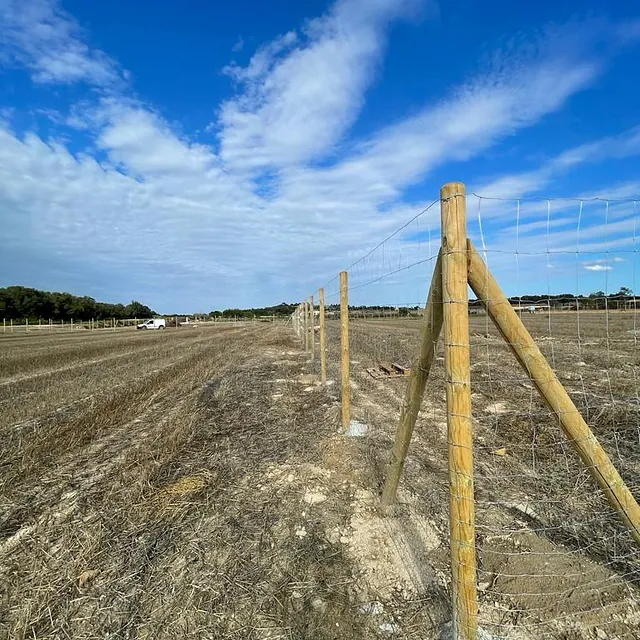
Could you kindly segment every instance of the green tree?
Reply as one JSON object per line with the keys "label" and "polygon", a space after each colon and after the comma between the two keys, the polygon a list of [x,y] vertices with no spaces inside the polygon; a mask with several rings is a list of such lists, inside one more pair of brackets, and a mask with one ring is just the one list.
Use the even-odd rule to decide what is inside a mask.
{"label": "green tree", "polygon": [[154,311],[147,306],[135,300],[125,307],[125,314],[130,318],[144,318],[149,317],[155,315]]}
{"label": "green tree", "polygon": [[58,320],[87,320],[93,318],[99,319],[136,317],[136,313],[130,313],[137,310],[142,317],[155,315],[152,310],[138,302],[134,301],[129,305],[101,303],[88,296],[79,297],[63,292],[48,292],[20,286],[12,286],[0,289],[0,316],[7,319],[22,320],[26,318],[30,320],[47,319]]}

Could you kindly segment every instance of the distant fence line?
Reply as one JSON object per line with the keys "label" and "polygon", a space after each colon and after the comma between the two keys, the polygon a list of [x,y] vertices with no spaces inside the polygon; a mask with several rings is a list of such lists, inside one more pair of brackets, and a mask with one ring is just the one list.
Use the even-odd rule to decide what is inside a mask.
{"label": "distant fence line", "polygon": [[3,319],[2,328],[3,333],[22,332],[28,333],[35,332],[89,330],[103,330],[107,329],[114,330],[118,328],[129,327],[133,327],[141,321],[135,318],[129,319],[121,319],[111,318],[109,319],[76,321],[72,319],[67,321],[63,320],[55,321],[51,319],[34,321],[30,321],[26,319],[19,321],[11,319]]}
{"label": "distant fence line", "polygon": [[[116,318],[77,321],[73,319],[55,321],[51,319],[34,321],[29,321],[28,319],[16,320],[4,318],[2,322],[2,333],[35,333],[82,331],[103,331],[108,330],[113,331],[126,328],[135,328],[139,323],[143,322],[145,318],[120,319]],[[239,316],[215,317],[204,320],[180,320],[185,316],[159,316],[167,319],[167,326],[171,327],[182,326],[212,325],[245,322],[275,322],[280,318],[277,316],[268,316],[245,318]]]}

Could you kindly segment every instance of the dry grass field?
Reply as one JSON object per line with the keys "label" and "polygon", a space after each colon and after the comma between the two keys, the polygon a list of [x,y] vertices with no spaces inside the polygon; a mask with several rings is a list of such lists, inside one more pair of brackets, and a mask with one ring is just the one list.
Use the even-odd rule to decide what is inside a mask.
{"label": "dry grass field", "polygon": [[[338,325],[328,325],[329,386],[318,385],[319,361],[310,362],[287,326],[264,324],[143,332],[78,332],[71,334],[0,336],[0,638],[436,638],[450,617],[446,432],[442,355],[438,354],[412,444],[394,515],[382,518],[376,508],[404,391],[404,380],[373,380],[365,370],[378,360],[410,363],[417,346],[418,320],[352,321],[353,418],[368,425],[364,438],[339,436]],[[472,317],[472,377],[476,443],[476,481],[481,621],[495,636],[534,639],[636,638],[640,619],[639,552],[608,508],[507,349],[484,317]],[[632,313],[580,315],[580,341],[574,314],[523,318],[637,497],[640,468],[639,353]]]}
{"label": "dry grass field", "polygon": [[[640,624],[640,551],[608,506],[560,429],[557,418],[549,413],[487,316],[470,316],[476,487],[476,498],[481,619],[482,627],[509,638],[636,638]],[[526,325],[635,496],[640,499],[640,348],[640,322],[633,312],[583,312],[522,315]],[[351,328],[353,375],[356,386],[356,416],[380,435],[369,440],[369,485],[379,491],[405,386],[402,379],[381,381],[370,378],[364,369],[377,359],[409,365],[416,351],[418,320],[355,321]],[[446,531],[447,477],[447,451],[444,373],[441,342],[406,465],[400,494],[399,517],[415,518],[416,510],[441,532]],[[435,549],[423,563],[446,570]],[[337,328],[333,328],[333,349],[337,349]]]}

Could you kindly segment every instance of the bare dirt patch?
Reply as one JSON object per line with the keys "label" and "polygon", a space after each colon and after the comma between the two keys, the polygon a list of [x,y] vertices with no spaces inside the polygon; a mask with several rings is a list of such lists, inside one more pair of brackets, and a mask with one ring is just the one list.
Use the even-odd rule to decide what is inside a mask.
{"label": "bare dirt patch", "polygon": [[[473,416],[475,436],[476,495],[481,623],[495,635],[511,638],[568,638],[582,640],[598,637],[635,638],[639,596],[640,558],[637,546],[613,513],[559,427],[557,418],[549,413],[486,317],[471,318]],[[575,314],[524,318],[528,326],[636,497],[640,497],[638,480],[640,458],[637,401],[634,397],[638,376],[637,344],[626,330],[634,324],[633,314],[621,312],[605,321],[604,314],[593,314],[577,328]],[[368,486],[380,491],[405,388],[392,380],[375,381],[363,370],[379,361],[410,362],[416,352],[419,322],[411,321],[357,321],[352,323],[352,375],[358,384],[352,399],[354,417],[367,423],[370,429],[357,454],[366,462]],[[443,362],[438,351],[406,465],[395,516],[404,533],[423,517],[440,536],[440,544],[420,558],[434,572],[439,588],[449,590],[447,524],[447,444]],[[330,324],[329,354],[333,375],[338,375],[339,351],[338,326]],[[416,593],[421,593],[420,579],[413,580]],[[429,550],[427,540],[420,547]]]}
{"label": "bare dirt patch", "polygon": [[[146,336],[117,334],[113,354],[100,342],[103,369],[87,365],[96,354],[69,338],[59,344],[68,354],[59,391],[34,384],[48,377],[53,358],[43,341],[27,343],[28,365],[14,349],[3,387],[22,399],[18,424],[6,414],[0,428],[5,446],[0,473],[0,638],[367,638],[437,638],[450,616],[446,418],[441,353],[437,357],[393,515],[382,518],[376,506],[407,381],[372,379],[365,370],[379,359],[409,364],[416,348],[418,322],[408,325],[358,322],[352,325],[353,417],[368,428],[361,438],[339,436],[339,384],[319,385],[319,363],[309,362],[285,326],[251,326]],[[638,622],[638,556],[571,453],[553,419],[533,395],[529,381],[517,375],[508,351],[480,318],[472,328],[479,575],[482,623],[497,636],[526,639],[591,640],[598,638],[635,639]],[[633,401],[638,362],[622,320],[609,324],[621,330],[605,339],[589,326],[579,344],[571,342],[573,328],[564,317],[543,348],[634,491],[639,471],[638,403]],[[329,322],[329,383],[339,380],[337,326]],[[548,324],[532,317],[534,334],[547,338]],[[19,386],[30,382],[10,376],[35,376],[33,389]]]}

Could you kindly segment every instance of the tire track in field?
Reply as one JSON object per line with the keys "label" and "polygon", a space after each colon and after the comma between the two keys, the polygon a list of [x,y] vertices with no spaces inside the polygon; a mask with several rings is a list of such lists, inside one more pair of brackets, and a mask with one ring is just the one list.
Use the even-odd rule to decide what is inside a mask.
{"label": "tire track in field", "polygon": [[[29,427],[37,428],[40,422],[53,419],[62,415],[67,415],[70,410],[99,397],[107,393],[113,393],[131,384],[132,380],[128,379],[113,385],[109,385],[108,389],[93,393],[88,394],[58,406],[52,411],[29,418],[0,428],[0,435],[3,431],[16,430]],[[153,375],[162,371],[175,365],[178,360],[172,360],[167,365],[148,370],[143,372],[145,376]],[[170,357],[178,349],[173,349],[163,354],[163,359]],[[207,338],[194,343],[188,344],[200,344],[208,342]],[[120,368],[130,368],[130,362]],[[70,380],[69,384],[75,383],[75,380]],[[112,373],[118,373],[119,369]]]}
{"label": "tire track in field", "polygon": [[143,337],[132,334],[117,336],[74,336],[62,342],[45,344],[40,340],[32,344],[24,344],[14,347],[7,345],[4,341],[0,341],[4,354],[4,364],[3,368],[5,371],[16,370],[10,377],[19,377],[26,371],[56,368],[62,364],[92,357],[99,357],[106,352],[124,352],[133,345],[142,344]]}
{"label": "tire track in field", "polygon": [[[14,502],[14,509],[6,512],[0,520],[0,532],[8,533],[18,541],[25,534],[21,532],[23,522],[35,513],[50,510],[56,503],[68,501],[78,492],[87,493],[108,475],[117,472],[122,459],[150,444],[200,391],[211,370],[205,365],[211,358],[210,349],[203,349],[195,354],[191,354],[156,372],[167,383],[146,398],[137,396],[128,398],[126,403],[118,402],[121,420],[95,439],[90,439],[86,446],[62,453],[63,464],[50,471],[52,462],[36,469],[24,482],[19,473],[18,485],[12,485],[3,501]],[[233,364],[235,357],[247,350],[244,335],[238,340],[225,341],[223,350],[214,357],[218,371]],[[87,413],[97,415],[113,400],[113,396],[99,405],[89,408],[84,414],[80,412],[75,420],[86,420]],[[140,406],[142,400],[144,410],[132,417],[129,410]],[[69,517],[73,511],[64,506],[57,510]],[[188,376],[193,367],[198,373],[190,383]],[[70,493],[63,488],[71,483],[76,488]],[[0,467],[0,473],[7,467],[4,462]],[[220,345],[216,344],[211,347],[219,349]],[[120,399],[120,394],[115,395],[116,400]]]}
{"label": "tire track in field", "polygon": [[45,525],[60,524],[74,513],[81,497],[90,493],[100,484],[119,472],[123,461],[129,456],[148,447],[165,428],[170,428],[185,407],[201,391],[200,386],[177,399],[175,395],[166,397],[166,387],[155,394],[149,407],[135,417],[119,425],[112,431],[91,444],[79,453],[66,456],[65,462],[40,478],[36,484],[21,492],[20,502],[13,511],[0,520],[0,541],[4,530],[24,519],[34,521],[20,528],[0,544],[0,556],[11,551],[24,536]]}
{"label": "tire track in field", "polygon": [[[38,378],[51,375],[57,375],[76,368],[87,367],[117,359],[129,355],[144,354],[159,348],[163,343],[158,341],[143,349],[134,349],[124,350],[102,357],[88,360],[82,359],[62,367],[45,369],[31,374],[18,374],[9,378],[0,381],[0,388],[14,384],[37,379]],[[193,340],[186,340],[180,342],[164,343],[175,348],[176,344],[198,344],[209,339],[209,336]],[[121,347],[133,346],[131,342],[122,341]],[[82,353],[78,355],[82,358]]]}
{"label": "tire track in field", "polygon": [[[42,415],[44,408],[55,406],[54,412],[49,409],[45,415],[56,415],[78,403],[101,394],[97,393],[85,395],[76,400],[60,405],[56,398],[49,395],[49,390],[53,390],[56,397],[72,397],[89,384],[95,387],[104,387],[108,385],[108,392],[121,387],[123,383],[114,381],[122,379],[121,371],[130,378],[132,373],[142,373],[146,375],[147,371],[139,371],[142,364],[146,366],[154,364],[154,359],[161,362],[170,359],[180,352],[190,352],[212,341],[213,335],[185,343],[173,343],[168,349],[158,350],[157,346],[137,353],[121,354],[113,360],[110,368],[106,369],[103,375],[94,369],[102,365],[94,363],[80,364],[76,367],[77,375],[61,380],[55,378],[61,374],[57,373],[52,376],[23,382],[27,389],[31,386],[35,390],[25,390],[18,394],[15,389],[4,392],[12,394],[0,402],[0,407],[7,402],[11,402],[1,421],[5,422],[5,426],[0,428],[0,432],[4,429],[32,423],[39,418],[35,414],[6,426],[7,421],[20,417],[29,411],[29,407],[19,403],[28,398],[35,411]],[[142,362],[138,362],[143,354],[147,356]],[[125,385],[131,383],[131,379],[123,381]],[[159,352],[155,358],[153,351]]]}

